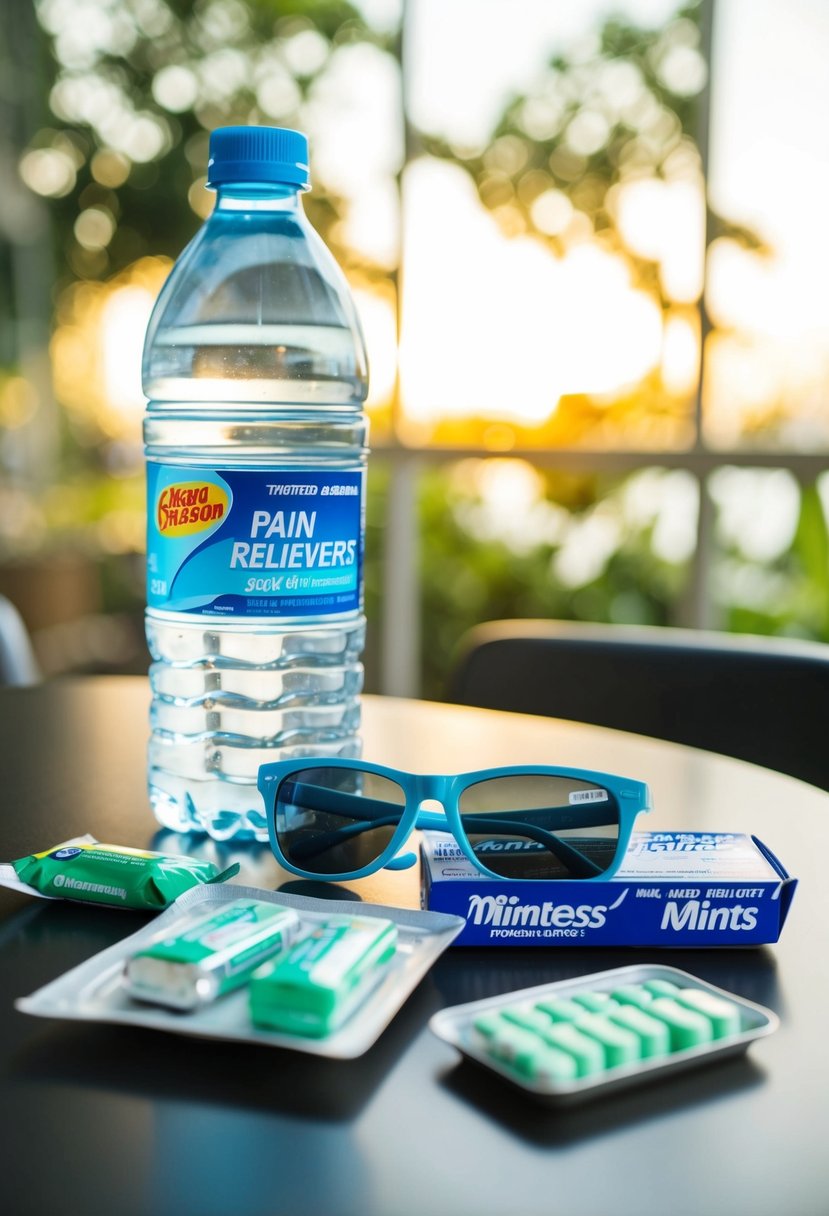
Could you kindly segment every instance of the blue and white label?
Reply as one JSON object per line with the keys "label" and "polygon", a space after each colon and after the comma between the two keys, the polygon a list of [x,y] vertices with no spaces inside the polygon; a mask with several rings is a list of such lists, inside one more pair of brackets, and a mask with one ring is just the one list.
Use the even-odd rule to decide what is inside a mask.
{"label": "blue and white label", "polygon": [[[762,844],[745,835],[730,833],[635,832],[622,867],[613,878],[603,882],[564,879],[552,881],[489,878],[481,873],[446,834],[426,830],[422,840],[424,871],[423,907],[463,917],[467,923],[454,943],[463,946],[497,945],[665,946],[672,947],[746,946],[777,941],[797,885]],[[704,851],[669,851],[680,844],[685,848],[704,846]]]}
{"label": "blue and white label", "polygon": [[147,604],[152,608],[219,617],[279,617],[284,618],[343,614],[360,609],[364,526],[363,470],[331,472],[185,468],[148,462]]}

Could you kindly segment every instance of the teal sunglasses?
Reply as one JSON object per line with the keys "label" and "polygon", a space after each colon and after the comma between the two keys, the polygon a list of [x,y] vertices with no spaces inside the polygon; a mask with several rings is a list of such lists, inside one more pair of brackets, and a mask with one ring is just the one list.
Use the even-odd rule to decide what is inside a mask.
{"label": "teal sunglasses", "polygon": [[488,877],[527,880],[604,880],[616,872],[626,852],[637,814],[651,808],[646,784],[606,773],[547,766],[503,767],[447,776],[419,775],[355,759],[306,757],[262,765],[257,782],[265,803],[271,847],[282,867],[301,877],[340,881],[363,878],[383,868],[403,869],[415,863],[415,853],[400,853],[414,829],[450,832],[466,858]]}

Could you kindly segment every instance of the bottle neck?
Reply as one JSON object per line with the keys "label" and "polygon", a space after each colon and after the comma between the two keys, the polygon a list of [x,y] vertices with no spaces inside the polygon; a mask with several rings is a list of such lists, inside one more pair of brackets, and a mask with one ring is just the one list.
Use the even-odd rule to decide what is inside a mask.
{"label": "bottle neck", "polygon": [[293,213],[301,212],[298,187],[290,185],[275,183],[224,183],[217,187],[217,196],[215,211],[245,211]]}

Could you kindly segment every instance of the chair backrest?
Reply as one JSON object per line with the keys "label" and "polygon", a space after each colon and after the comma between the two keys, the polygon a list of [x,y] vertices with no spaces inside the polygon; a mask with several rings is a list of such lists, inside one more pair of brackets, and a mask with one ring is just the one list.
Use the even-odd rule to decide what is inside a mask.
{"label": "chair backrest", "polygon": [[829,646],[818,643],[655,627],[607,626],[565,622],[518,620],[487,623],[471,630],[462,641],[458,662],[448,681],[447,698],[458,703],[581,721],[689,745],[756,763],[829,790],[829,742],[826,735],[829,710]]}
{"label": "chair backrest", "polygon": [[40,672],[26,627],[19,613],[12,603],[4,597],[0,595],[0,685],[29,685],[40,681]]}

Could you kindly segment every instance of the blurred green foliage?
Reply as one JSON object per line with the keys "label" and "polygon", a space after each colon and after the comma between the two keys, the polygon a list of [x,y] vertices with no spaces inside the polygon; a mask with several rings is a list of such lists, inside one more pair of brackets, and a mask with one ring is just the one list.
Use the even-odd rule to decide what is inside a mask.
{"label": "blurred green foliage", "polygon": [[[202,221],[193,200],[193,187],[205,174],[209,130],[218,125],[254,122],[294,123],[335,50],[358,41],[389,50],[390,38],[376,32],[347,0],[110,0],[99,0],[98,15],[110,25],[92,27],[85,50],[67,52],[67,32],[74,19],[72,7],[40,0],[35,9],[50,39],[53,56],[44,85],[52,111],[47,125],[29,135],[28,150],[51,149],[67,154],[75,168],[70,188],[53,196],[51,206],[59,288],[73,279],[109,277],[146,253],[176,257]],[[334,220],[343,213],[343,200],[319,178],[306,206],[313,224],[337,248],[337,237],[331,231]],[[90,249],[76,239],[78,215],[92,207],[105,209],[115,220],[113,236],[101,249]],[[265,111],[258,90],[268,72],[283,85],[281,97],[269,104],[281,114]],[[310,36],[315,41],[301,55],[282,53],[293,41]]]}
{"label": "blurred green foliage", "polygon": [[[497,619],[543,618],[625,624],[685,625],[690,586],[692,545],[698,507],[692,475],[655,466],[624,476],[541,473],[540,504],[562,509],[562,526],[548,539],[521,538],[521,518],[503,535],[483,533],[471,523],[479,511],[488,514],[485,493],[458,474],[458,466],[447,464],[423,470],[417,492],[419,550],[418,567],[423,644],[421,679],[423,696],[441,699],[463,634],[478,622]],[[780,512],[794,511],[791,541],[783,539],[775,556],[759,558],[744,539],[719,537],[712,555],[713,600],[722,628],[733,632],[787,636],[829,641],[829,530],[826,510],[818,485],[799,486],[793,502],[779,502]],[[370,688],[378,688],[380,626],[383,619],[382,570],[388,489],[395,468],[379,454],[373,458],[369,480],[366,559],[366,609],[370,624],[367,669]],[[616,521],[616,531],[600,559],[582,568],[583,579],[564,578],[556,564],[563,554],[594,543],[582,531],[595,520]],[[745,485],[730,492],[734,503],[757,492],[756,476],[770,480],[763,490],[775,511],[774,470],[746,470],[737,473]],[[682,533],[681,541],[666,540],[660,531],[671,520],[671,534]],[[652,503],[642,512],[641,501]]]}
{"label": "blurred green foliage", "polygon": [[[471,534],[469,515],[487,509],[484,494],[457,475],[457,467],[449,465],[423,470],[418,485],[417,501],[419,546],[418,573],[423,640],[422,693],[437,700],[445,693],[447,677],[463,633],[477,623],[490,619],[534,617],[653,624],[670,624],[687,581],[688,559],[668,560],[654,549],[653,536],[659,512],[641,518],[631,517],[624,504],[631,480],[621,476],[568,474],[549,471],[541,475],[538,504],[561,509],[559,535],[536,541],[520,539],[520,519],[514,536]],[[378,455],[373,459],[369,481],[365,586],[370,642],[377,642],[383,615],[382,570],[385,512],[393,466]],[[555,559],[569,546],[579,544],[578,528],[599,512],[621,519],[617,543],[582,584],[569,585],[555,574]],[[371,648],[366,659],[370,682],[376,678],[378,655]],[[657,468],[644,473],[659,479],[673,475]]]}
{"label": "blurred green foliage", "polygon": [[720,594],[725,629],[737,632],[790,636],[829,641],[829,528],[818,485],[807,485],[801,488],[799,509],[792,542],[772,561],[765,565],[750,561],[732,546],[720,558],[722,588]]}

